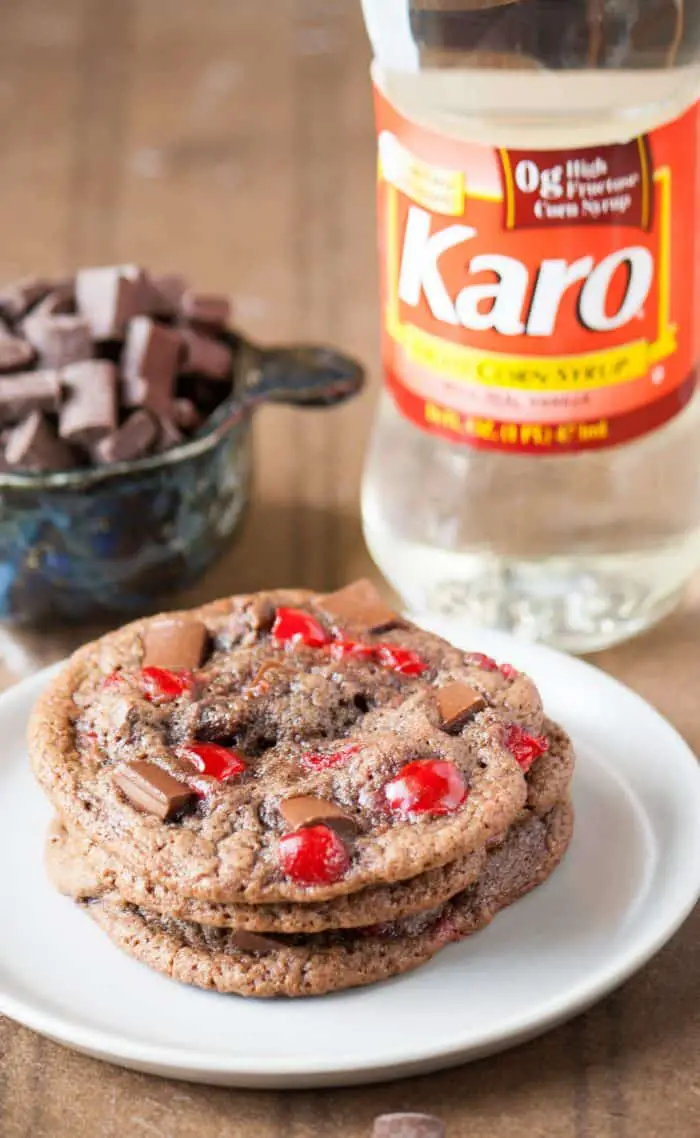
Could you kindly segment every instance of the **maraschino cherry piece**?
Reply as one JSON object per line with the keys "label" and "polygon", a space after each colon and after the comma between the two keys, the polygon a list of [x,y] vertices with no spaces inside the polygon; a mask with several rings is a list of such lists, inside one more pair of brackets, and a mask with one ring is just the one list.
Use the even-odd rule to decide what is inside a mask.
{"label": "maraschino cherry piece", "polygon": [[311,752],[300,755],[300,764],[310,770],[323,770],[340,764],[346,761],[360,750],[359,745],[350,745],[333,752],[325,754],[320,754]]}
{"label": "maraschino cherry piece", "polygon": [[299,884],[312,885],[329,884],[340,880],[346,873],[351,862],[345,844],[336,832],[322,823],[286,834],[279,841],[279,857],[281,868],[286,876]]}
{"label": "maraschino cherry piece", "polygon": [[101,686],[104,691],[116,690],[121,686],[125,678],[124,673],[120,671],[113,671],[103,679]]}
{"label": "maraschino cherry piece", "polygon": [[408,676],[417,676],[426,671],[428,666],[416,652],[390,644],[381,644],[376,646],[375,653],[380,664],[400,674]]}
{"label": "maraschino cherry piece", "polygon": [[193,689],[195,681],[193,674],[188,670],[182,670],[177,672],[167,669],[154,666],[143,668],[140,673],[141,682],[145,698],[151,702],[158,704],[170,702]]}
{"label": "maraschino cherry piece", "polygon": [[276,617],[272,630],[273,637],[282,643],[301,643],[310,647],[322,647],[330,642],[332,638],[318,621],[310,614],[302,610],[286,607],[279,607],[277,611]]}
{"label": "maraschino cherry piece", "polygon": [[512,665],[508,663],[499,664],[498,670],[505,679],[515,679],[520,675],[519,671]]}
{"label": "maraschino cherry piece", "polygon": [[549,740],[543,736],[537,737],[529,734],[516,724],[512,723],[507,726],[505,732],[505,745],[524,771],[528,771],[536,760],[549,749]]}
{"label": "maraschino cherry piece", "polygon": [[338,638],[328,645],[328,649],[332,658],[336,660],[339,660],[349,656],[360,659],[372,659],[375,655],[375,647],[350,639]]}
{"label": "maraschino cherry piece", "polygon": [[238,753],[215,743],[189,743],[178,748],[178,755],[192,764],[198,772],[220,781],[224,781],[241,774],[247,769],[245,762]]}
{"label": "maraschino cherry piece", "polygon": [[465,659],[467,663],[478,667],[487,672],[494,672],[499,670],[497,662],[492,658],[482,653],[471,652],[466,655]]}
{"label": "maraschino cherry piece", "polygon": [[459,808],[467,797],[467,788],[461,772],[449,761],[430,759],[411,762],[403,767],[395,778],[386,784],[384,791],[386,799],[391,809],[402,816],[427,813],[438,815],[448,814]]}

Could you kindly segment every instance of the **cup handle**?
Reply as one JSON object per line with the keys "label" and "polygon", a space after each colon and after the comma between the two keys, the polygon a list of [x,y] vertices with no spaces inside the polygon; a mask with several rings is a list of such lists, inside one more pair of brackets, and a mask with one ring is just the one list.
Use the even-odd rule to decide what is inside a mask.
{"label": "cup handle", "polygon": [[320,345],[296,345],[262,348],[246,343],[243,348],[244,358],[238,395],[244,405],[251,407],[261,403],[270,402],[307,407],[326,407],[342,402],[358,393],[364,384],[365,373],[361,363],[336,350]]}

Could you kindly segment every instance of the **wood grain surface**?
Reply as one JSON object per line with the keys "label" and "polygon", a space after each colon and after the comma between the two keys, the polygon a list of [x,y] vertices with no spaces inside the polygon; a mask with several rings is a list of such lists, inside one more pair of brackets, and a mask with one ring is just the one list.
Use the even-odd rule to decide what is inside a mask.
{"label": "wood grain surface", "polygon": [[[374,157],[367,49],[356,0],[5,0],[0,38],[1,276],[101,262],[128,261],[185,270],[204,287],[232,292],[241,324],[262,340],[322,338],[361,355],[373,369],[378,359],[373,197]],[[0,1019],[0,1138],[228,1138],[362,1138],[376,1113],[394,1109],[432,1110],[446,1117],[450,1138],[685,1138],[700,1134],[699,911],[672,942],[638,977],[587,1015],[525,1047],[459,1070],[380,1087],[332,1092],[250,1093],[176,1084],[129,1073],[74,1054]],[[341,412],[301,415],[280,409],[263,412],[256,425],[257,475],[255,502],[242,538],[190,599],[284,583],[329,588],[371,568],[361,540],[357,489],[373,399],[370,394]],[[598,662],[656,704],[700,751],[699,671],[700,594],[650,635],[599,657]],[[48,632],[20,637],[0,632],[5,685],[66,652],[78,635]]]}

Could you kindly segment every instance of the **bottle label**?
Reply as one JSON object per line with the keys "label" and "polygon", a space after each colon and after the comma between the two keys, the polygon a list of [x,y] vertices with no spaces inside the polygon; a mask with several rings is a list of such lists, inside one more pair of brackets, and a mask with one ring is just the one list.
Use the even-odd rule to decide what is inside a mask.
{"label": "bottle label", "polygon": [[695,388],[700,339],[698,332],[698,179],[699,103],[677,119],[627,143],[565,150],[497,149],[445,137],[404,119],[377,89],[379,210],[383,321],[383,360],[386,382],[401,412],[419,427],[454,442],[493,450],[547,454],[597,449],[634,440],[667,422],[689,402]]}

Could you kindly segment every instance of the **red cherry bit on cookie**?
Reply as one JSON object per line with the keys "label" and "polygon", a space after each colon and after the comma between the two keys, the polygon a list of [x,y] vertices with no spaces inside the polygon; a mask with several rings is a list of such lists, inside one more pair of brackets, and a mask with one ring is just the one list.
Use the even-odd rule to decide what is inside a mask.
{"label": "red cherry bit on cookie", "polygon": [[346,761],[360,750],[359,745],[350,745],[337,751],[325,754],[313,753],[306,753],[301,756],[299,760],[301,765],[311,770],[323,770],[340,764]]}
{"label": "red cherry bit on cookie", "polygon": [[272,630],[272,636],[277,640],[283,643],[301,643],[310,647],[322,647],[330,643],[332,639],[320,623],[310,614],[302,610],[285,607],[277,608],[276,618]]}
{"label": "red cherry bit on cookie", "polygon": [[529,734],[517,725],[513,723],[508,725],[505,731],[505,744],[507,748],[525,772],[529,771],[535,761],[549,749],[549,741],[545,736],[536,737]]}
{"label": "red cherry bit on cookie", "polygon": [[462,773],[449,761],[429,759],[411,762],[403,767],[395,778],[386,784],[384,791],[386,799],[391,809],[402,816],[425,813],[444,815],[455,811],[466,800],[468,791]]}
{"label": "red cherry bit on cookie", "polygon": [[375,655],[375,646],[363,644],[360,642],[344,638],[335,640],[328,645],[328,650],[331,656],[335,660],[339,660],[349,656],[361,659],[372,659]]}
{"label": "red cherry bit on cookie", "polygon": [[376,646],[375,655],[380,664],[402,675],[411,676],[421,675],[428,667],[424,660],[415,652],[390,644],[381,644]]}
{"label": "red cherry bit on cookie", "polygon": [[342,840],[336,832],[327,826],[318,824],[284,835],[279,841],[279,859],[282,870],[288,878],[300,884],[311,885],[329,884],[341,880],[348,870],[350,863],[348,852]]}
{"label": "red cherry bit on cookie", "polygon": [[209,743],[193,743],[181,746],[177,751],[178,756],[191,763],[199,773],[213,778],[218,781],[225,781],[243,773],[247,769],[246,764],[240,755],[236,752],[217,744]]}
{"label": "red cherry bit on cookie", "polygon": [[149,701],[157,704],[170,702],[192,690],[195,682],[193,674],[189,670],[174,671],[154,666],[143,668],[140,673],[141,683],[145,698]]}

